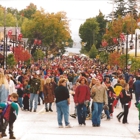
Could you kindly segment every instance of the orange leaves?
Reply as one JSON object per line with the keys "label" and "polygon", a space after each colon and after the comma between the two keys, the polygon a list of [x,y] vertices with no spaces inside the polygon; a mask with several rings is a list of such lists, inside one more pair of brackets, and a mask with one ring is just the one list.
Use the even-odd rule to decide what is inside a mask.
{"label": "orange leaves", "polygon": [[109,63],[111,66],[114,65],[119,65],[119,60],[120,54],[116,52],[114,52],[110,54],[108,59]]}

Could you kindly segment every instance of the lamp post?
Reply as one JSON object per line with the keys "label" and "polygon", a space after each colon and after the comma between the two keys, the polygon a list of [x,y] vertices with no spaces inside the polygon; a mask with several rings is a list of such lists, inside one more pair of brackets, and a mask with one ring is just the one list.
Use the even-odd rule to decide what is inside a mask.
{"label": "lamp post", "polygon": [[128,34],[127,32],[126,39],[126,69],[127,71],[128,59]]}

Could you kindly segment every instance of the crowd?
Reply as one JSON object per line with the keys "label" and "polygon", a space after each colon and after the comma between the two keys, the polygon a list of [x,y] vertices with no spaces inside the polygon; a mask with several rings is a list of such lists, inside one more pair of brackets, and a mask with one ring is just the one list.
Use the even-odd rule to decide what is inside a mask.
{"label": "crowd", "polygon": [[[129,113],[129,109],[131,105],[132,94],[134,93],[136,101],[135,105],[140,111],[140,104],[139,106],[140,96],[140,69],[136,73],[132,73],[128,70],[123,70],[118,67],[120,66],[114,66],[110,67],[109,65],[102,63],[96,59],[91,59],[87,57],[78,55],[73,55],[71,56],[67,56],[57,57],[52,60],[48,59],[39,60],[36,62],[32,62],[28,67],[23,63],[19,63],[15,68],[3,70],[1,67],[0,72],[0,127],[1,137],[7,136],[5,131],[9,123],[9,129],[10,139],[15,139],[13,129],[13,125],[17,117],[19,108],[22,110],[37,112],[37,108],[42,102],[44,105],[44,109],[47,113],[48,111],[53,112],[52,104],[56,101],[57,119],[59,128],[64,127],[62,119],[64,115],[65,128],[70,128],[72,127],[69,121],[69,116],[74,118],[78,118],[79,125],[86,125],[86,120],[91,118],[92,126],[95,127],[100,127],[101,123],[101,118],[105,115],[108,121],[113,117],[114,108],[115,108],[121,105],[123,110],[117,116],[118,121],[120,122],[122,117],[123,117],[122,121],[123,125],[128,123],[127,117]],[[75,104],[75,109],[74,114],[69,115],[70,93],[73,97],[73,100]]]}

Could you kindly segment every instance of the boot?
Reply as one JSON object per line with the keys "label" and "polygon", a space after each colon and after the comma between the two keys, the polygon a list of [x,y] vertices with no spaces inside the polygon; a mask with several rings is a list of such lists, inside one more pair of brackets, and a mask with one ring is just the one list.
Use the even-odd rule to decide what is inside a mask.
{"label": "boot", "polygon": [[3,132],[2,130],[2,137],[6,137],[7,135],[4,130]]}
{"label": "boot", "polygon": [[10,139],[15,139],[17,138],[13,135],[15,134],[10,134],[9,140]]}
{"label": "boot", "polygon": [[49,111],[53,112],[53,111],[50,107]]}
{"label": "boot", "polygon": [[47,107],[46,110],[47,113],[49,111]]}

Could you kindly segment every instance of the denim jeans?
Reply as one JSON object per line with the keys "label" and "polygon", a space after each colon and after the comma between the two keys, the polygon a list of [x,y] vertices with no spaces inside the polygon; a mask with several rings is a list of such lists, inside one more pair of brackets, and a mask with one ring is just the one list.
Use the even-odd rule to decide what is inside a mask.
{"label": "denim jeans", "polygon": [[34,110],[38,109],[37,108],[38,102],[38,94],[30,93],[30,109],[32,109],[33,107],[33,101],[34,99]]}
{"label": "denim jeans", "polygon": [[23,107],[23,101],[22,97],[18,97],[18,103],[21,108]]}
{"label": "denim jeans", "polygon": [[92,113],[92,124],[95,125],[100,125],[101,119],[101,115],[103,108],[103,103],[101,103],[93,102],[94,109]]}
{"label": "denim jeans", "polygon": [[86,119],[87,113],[87,108],[85,104],[83,103],[84,104],[79,104],[77,105],[77,109],[78,123],[80,124],[84,124]]}
{"label": "denim jeans", "polygon": [[40,97],[43,103],[44,97],[44,95],[42,91],[39,93],[38,100],[39,105],[40,103]]}
{"label": "denim jeans", "polygon": [[110,115],[109,110],[104,110],[105,113],[107,117],[107,119],[110,119]]}
{"label": "denim jeans", "polygon": [[61,101],[57,103],[56,102],[57,115],[58,125],[61,126],[63,125],[62,120],[64,115],[65,126],[66,124],[66,127],[69,123],[69,106],[67,100],[62,100],[64,101]]}

